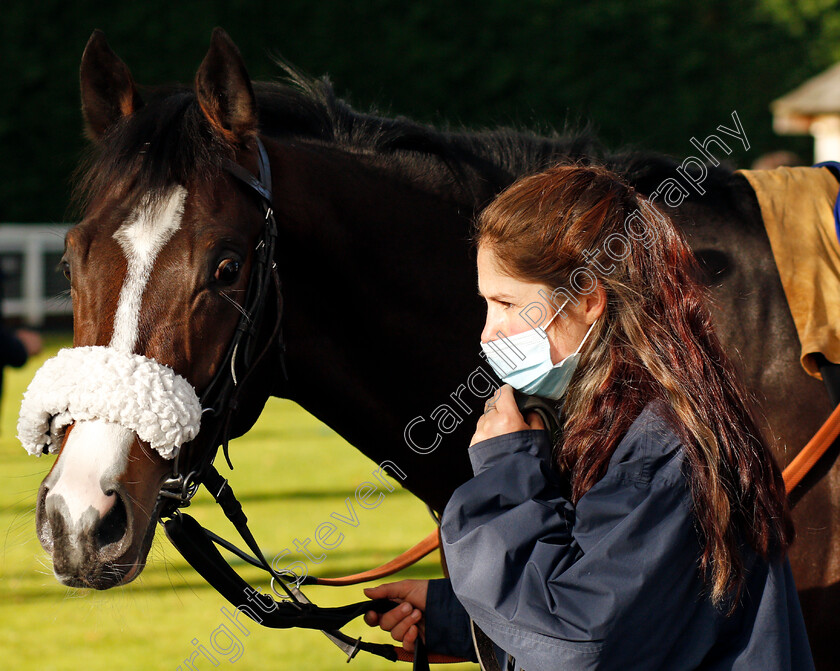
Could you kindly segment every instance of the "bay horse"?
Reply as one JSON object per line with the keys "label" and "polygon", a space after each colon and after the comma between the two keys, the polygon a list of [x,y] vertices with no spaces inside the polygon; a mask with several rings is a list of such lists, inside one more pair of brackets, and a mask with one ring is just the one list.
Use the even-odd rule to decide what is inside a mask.
{"label": "bay horse", "polygon": [[[287,64],[285,83],[251,82],[235,44],[218,28],[192,85],[140,91],[127,68],[96,30],[88,42],[81,63],[82,108],[92,151],[78,178],[85,216],[67,235],[63,266],[73,285],[74,347],[106,347],[167,365],[202,394],[217,376],[240,319],[265,217],[258,201],[225,166],[230,162],[258,173],[257,137],[267,152],[278,232],[273,262],[283,287],[266,305],[255,337],[264,358],[240,382],[229,434],[242,435],[253,425],[270,395],[291,399],[335,430],[435,510],[441,512],[453,490],[471,476],[466,448],[485,399],[498,383],[480,357],[479,338],[484,319],[470,238],[472,217],[514,179],[558,162],[600,162],[624,176],[645,195],[678,169],[675,160],[648,152],[609,154],[587,135],[540,137],[505,129],[473,133],[442,131],[407,120],[359,113],[337,98],[327,80],[311,80]],[[754,195],[745,179],[723,166],[706,165],[705,194],[690,194],[672,214],[706,270],[713,295],[718,332],[762,409],[776,458],[783,468],[834,408],[823,386],[801,370],[797,338]],[[128,428],[90,418],[72,423],[62,437],[59,454],[38,492],[36,522],[40,542],[52,557],[56,576],[63,584],[104,589],[127,583],[141,572],[161,509],[160,489],[171,473],[173,463]],[[790,555],[816,659],[827,663],[840,605],[840,471],[831,467],[836,449],[799,491],[795,514],[798,536]],[[183,449],[196,456],[216,448],[204,429]],[[283,348],[274,330],[282,308]]]}

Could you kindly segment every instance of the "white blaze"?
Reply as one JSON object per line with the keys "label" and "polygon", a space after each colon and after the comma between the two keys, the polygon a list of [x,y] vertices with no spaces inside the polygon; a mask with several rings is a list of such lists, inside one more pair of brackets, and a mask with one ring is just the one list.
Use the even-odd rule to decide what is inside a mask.
{"label": "white blaze", "polygon": [[[47,496],[59,496],[65,500],[72,523],[80,522],[83,514],[92,507],[103,517],[114,504],[114,497],[103,492],[124,472],[128,462],[129,451],[136,437],[133,431],[104,420],[77,421],[63,447],[59,475]],[[157,256],[176,231],[180,228],[187,191],[178,185],[169,194],[152,204],[147,201],[140,204],[114,234],[127,259],[127,273],[122,287],[114,320],[114,330],[109,347],[132,354],[137,343],[140,312],[144,292],[149,280]]]}
{"label": "white blaze", "polygon": [[127,273],[120,295],[114,322],[114,329],[110,347],[132,353],[137,342],[139,317],[143,294],[150,277],[152,268],[159,253],[175,232],[180,228],[187,191],[178,185],[168,195],[153,206],[141,204],[115,233],[114,237],[119,243],[127,258]]}
{"label": "white blaze", "polygon": [[99,420],[76,422],[65,443],[61,456],[59,477],[47,496],[59,496],[64,499],[71,522],[76,523],[91,506],[103,517],[115,503],[115,495],[106,495],[105,491],[124,471],[128,462],[129,450],[135,438],[135,433],[116,424]]}

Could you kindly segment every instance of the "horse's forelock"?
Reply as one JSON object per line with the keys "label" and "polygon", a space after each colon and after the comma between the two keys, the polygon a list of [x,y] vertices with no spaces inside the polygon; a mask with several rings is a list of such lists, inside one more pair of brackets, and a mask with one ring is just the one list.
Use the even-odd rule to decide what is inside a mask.
{"label": "horse's forelock", "polygon": [[155,90],[147,104],[113,127],[100,141],[91,146],[76,175],[74,203],[82,213],[92,203],[101,201],[111,195],[119,195],[121,207],[128,210],[154,203],[166,197],[174,186],[183,186],[201,181],[210,182],[220,174],[223,159],[232,155],[232,148],[213,132],[201,111],[191,90],[184,88]]}

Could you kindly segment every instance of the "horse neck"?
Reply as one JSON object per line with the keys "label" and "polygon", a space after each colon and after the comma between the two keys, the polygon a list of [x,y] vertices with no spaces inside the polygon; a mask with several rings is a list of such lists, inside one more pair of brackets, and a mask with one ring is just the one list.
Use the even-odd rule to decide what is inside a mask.
{"label": "horse neck", "polygon": [[441,402],[480,363],[478,343],[484,312],[476,293],[476,270],[468,239],[470,222],[475,206],[450,190],[419,187],[385,167],[376,157],[352,154],[325,146],[287,145],[271,149],[280,232],[277,260],[283,283],[284,319],[290,385],[277,393],[294,399],[361,449],[383,431],[401,436],[408,412],[426,411]]}

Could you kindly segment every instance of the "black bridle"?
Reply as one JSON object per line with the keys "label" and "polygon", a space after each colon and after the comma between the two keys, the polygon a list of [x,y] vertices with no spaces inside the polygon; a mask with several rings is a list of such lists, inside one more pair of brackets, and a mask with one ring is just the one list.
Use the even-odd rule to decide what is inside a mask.
{"label": "black bridle", "polygon": [[[283,375],[288,379],[285,363],[285,344],[282,333],[282,291],[274,256],[278,232],[272,201],[270,163],[263,143],[257,138],[259,178],[232,160],[225,160],[224,169],[258,195],[264,214],[264,229],[256,246],[245,302],[237,326],[222,363],[200,399],[203,412],[201,432],[203,445],[208,447],[203,454],[193,455],[192,444],[182,446],[173,462],[173,471],[160,490],[157,505],[166,534],[175,547],[199,574],[233,605],[264,626],[275,628],[305,627],[320,630],[352,659],[361,649],[396,662],[397,652],[393,645],[368,643],[342,633],[339,628],[371,609],[382,614],[397,605],[386,599],[368,600],[336,608],[318,607],[304,596],[298,585],[314,583],[315,579],[309,575],[302,580],[289,573],[276,571],[267,560],[247,525],[247,518],[228,481],[219,474],[213,463],[220,445],[231,468],[228,446],[232,421],[244,383],[274,344],[278,344]],[[202,483],[208,489],[254,555],[248,553],[203,527],[193,518],[180,510],[188,505]],[[239,576],[222,556],[216,545],[223,547],[248,563],[264,570],[271,576],[272,591],[276,582],[284,592],[279,602],[269,595],[260,594]],[[270,337],[256,356],[257,341],[272,286],[276,297],[276,320]],[[422,643],[418,638],[413,669],[429,669]]]}
{"label": "black bridle", "polygon": [[[193,444],[182,446],[174,460],[172,476],[165,481],[161,490],[161,496],[171,501],[164,507],[163,512],[187,505],[196,492],[203,475],[214,459],[220,445],[228,464],[232,469],[228,449],[232,417],[238,408],[239,395],[245,382],[275,342],[279,348],[281,365],[284,376],[288,380],[285,363],[285,343],[281,331],[283,301],[279,276],[274,258],[278,231],[272,203],[270,164],[263,144],[258,138],[259,179],[235,162],[225,158],[224,168],[258,195],[264,214],[263,230],[255,248],[253,265],[243,306],[235,331],[222,362],[201,397],[202,417],[201,435],[203,444],[210,447],[191,460]],[[273,331],[259,355],[253,359],[258,337],[272,283],[276,299],[276,319]]]}

